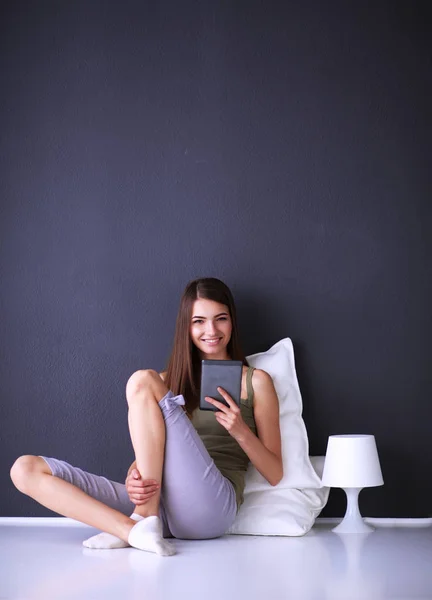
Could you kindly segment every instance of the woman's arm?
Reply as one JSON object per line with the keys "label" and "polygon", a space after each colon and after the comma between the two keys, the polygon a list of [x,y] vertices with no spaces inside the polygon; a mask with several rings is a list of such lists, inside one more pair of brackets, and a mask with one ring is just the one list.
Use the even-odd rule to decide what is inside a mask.
{"label": "woman's arm", "polygon": [[258,436],[255,435],[242,418],[240,409],[223,389],[217,388],[231,408],[229,408],[213,399],[205,398],[222,411],[215,413],[216,418],[220,424],[224,426],[240,445],[254,466],[271,485],[277,485],[283,477],[283,469],[281,447],[281,439],[279,423],[279,403],[272,379],[269,374],[262,370],[256,368],[253,373],[254,389],[254,415]]}
{"label": "woman's arm", "polygon": [[254,466],[271,485],[277,485],[283,477],[283,469],[281,447],[281,437],[279,423],[279,403],[271,376],[263,370],[255,369],[253,374],[254,390],[254,416],[257,428],[258,438],[246,424],[243,432],[238,436],[237,441],[249,458]]}

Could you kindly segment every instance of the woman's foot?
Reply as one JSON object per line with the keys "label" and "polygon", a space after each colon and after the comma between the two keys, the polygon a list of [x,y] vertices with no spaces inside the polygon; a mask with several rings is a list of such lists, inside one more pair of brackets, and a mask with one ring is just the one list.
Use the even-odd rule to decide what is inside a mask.
{"label": "woman's foot", "polygon": [[129,544],[116,536],[111,534],[103,532],[83,541],[83,546],[93,549],[111,549],[126,548],[131,546]]}
{"label": "woman's foot", "polygon": [[128,540],[130,545],[138,549],[155,553],[162,556],[170,556],[177,553],[173,544],[164,540],[162,533],[162,527],[160,519],[158,516],[150,516],[145,518],[136,524],[129,533]]}
{"label": "woman's foot", "polygon": [[[115,549],[131,547],[129,543],[124,541],[120,538],[111,534],[103,532],[87,539],[83,541],[83,546],[93,549]],[[144,517],[134,513],[129,517],[136,521],[141,521]]]}

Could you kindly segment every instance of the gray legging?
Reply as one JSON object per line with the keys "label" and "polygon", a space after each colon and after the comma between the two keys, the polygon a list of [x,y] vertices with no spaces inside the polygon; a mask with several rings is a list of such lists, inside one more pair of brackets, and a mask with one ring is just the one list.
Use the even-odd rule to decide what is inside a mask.
{"label": "gray legging", "polygon": [[[170,390],[159,403],[165,421],[166,437],[163,477],[161,492],[160,514],[163,526],[164,537],[173,537],[183,539],[206,539],[218,537],[224,534],[233,523],[237,512],[236,498],[233,486],[218,470],[194,427],[181,407],[185,403],[182,395],[174,396]],[[129,498],[124,484],[111,481],[102,476],[89,473],[58,459],[41,456],[48,464],[53,475],[72,483],[90,496],[129,516],[136,508]]]}

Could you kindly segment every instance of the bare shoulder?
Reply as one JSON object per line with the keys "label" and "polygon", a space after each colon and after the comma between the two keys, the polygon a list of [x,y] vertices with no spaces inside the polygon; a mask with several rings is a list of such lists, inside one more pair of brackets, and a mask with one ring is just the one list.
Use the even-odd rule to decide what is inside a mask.
{"label": "bare shoulder", "polygon": [[253,382],[254,394],[254,416],[258,432],[258,436],[267,447],[272,447],[276,440],[280,440],[279,419],[279,403],[277,393],[271,376],[265,371],[260,369],[256,369],[253,374],[254,384]]}
{"label": "bare shoulder", "polygon": [[255,416],[259,410],[268,410],[271,405],[278,406],[278,400],[272,377],[265,371],[260,369],[255,369],[253,373],[252,380],[254,392],[254,398]]}
{"label": "bare shoulder", "polygon": [[166,377],[167,372],[165,371],[160,373],[159,374],[159,375],[164,382]]}
{"label": "bare shoulder", "polygon": [[272,377],[265,371],[261,369],[255,369],[252,376],[252,380],[255,391],[266,391],[270,389],[274,388]]}

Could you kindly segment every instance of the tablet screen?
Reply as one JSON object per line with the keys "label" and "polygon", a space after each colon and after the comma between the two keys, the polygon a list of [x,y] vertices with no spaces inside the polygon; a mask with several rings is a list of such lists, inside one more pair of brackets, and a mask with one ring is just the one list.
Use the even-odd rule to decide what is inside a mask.
{"label": "tablet screen", "polygon": [[228,404],[217,390],[217,387],[221,387],[226,390],[239,407],[240,405],[241,384],[243,361],[223,360],[202,360],[200,399],[200,410],[207,410],[218,411],[219,409],[206,401],[204,397],[208,396],[213,398],[228,406]]}

